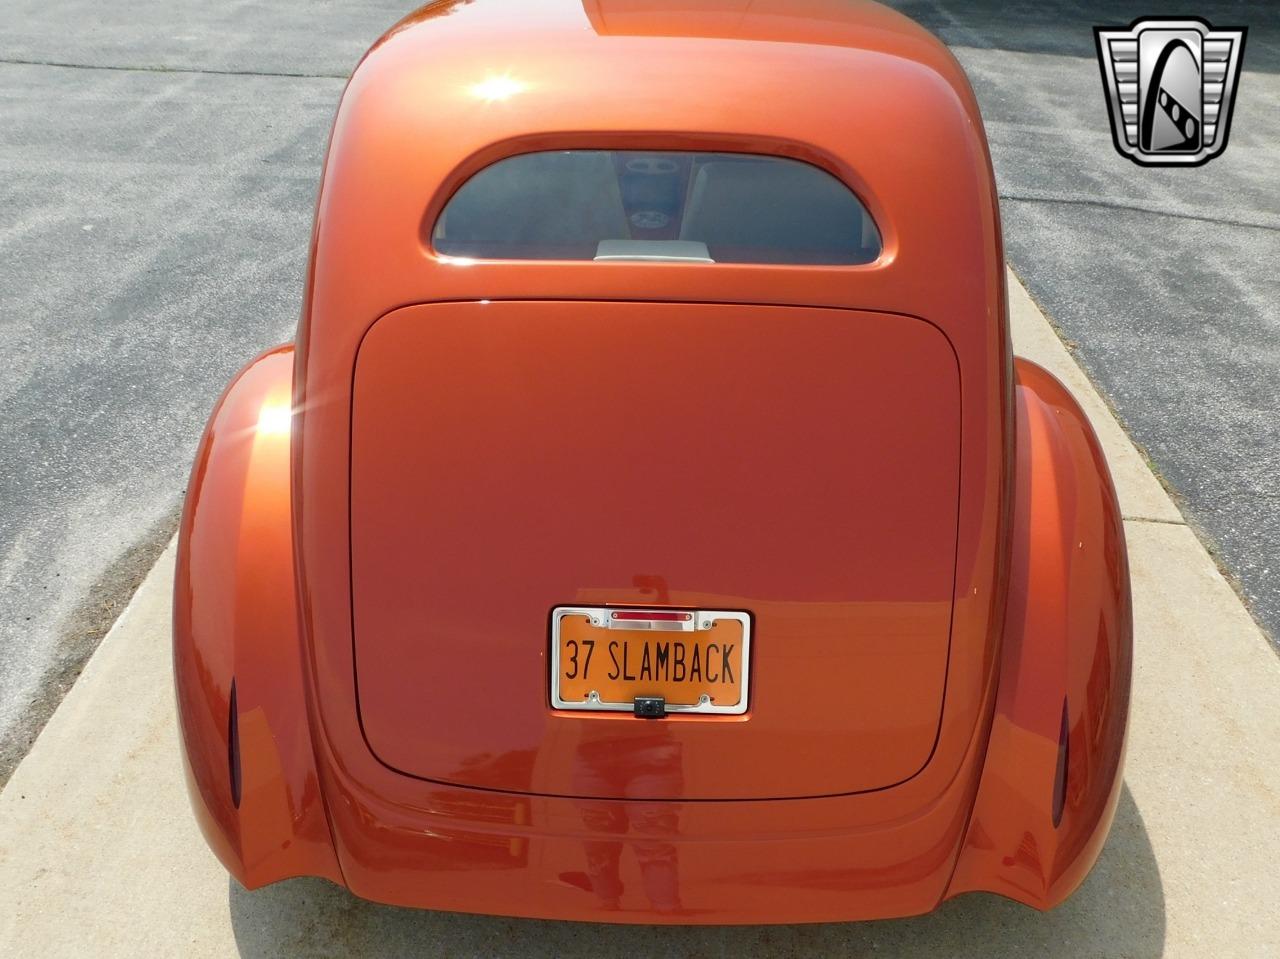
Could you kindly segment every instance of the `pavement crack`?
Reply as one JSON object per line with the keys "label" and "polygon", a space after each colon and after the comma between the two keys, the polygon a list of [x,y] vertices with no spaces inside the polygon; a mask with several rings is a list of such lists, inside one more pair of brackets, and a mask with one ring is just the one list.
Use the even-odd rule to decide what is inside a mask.
{"label": "pavement crack", "polygon": [[1134,516],[1122,516],[1123,522],[1145,523],[1178,526],[1187,526],[1186,521],[1154,517]]}
{"label": "pavement crack", "polygon": [[88,64],[56,61],[15,58],[0,58],[0,65],[18,65],[96,71],[134,72],[141,73],[210,75],[217,76],[247,76],[277,78],[320,79],[349,79],[349,73],[312,73],[281,71],[262,71],[156,65],[132,65]]}
{"label": "pavement crack", "polygon": [[1242,220],[1161,209],[1134,204],[1078,197],[1068,197],[1010,193],[1002,192],[998,194],[1002,200],[1038,203],[1086,206],[1140,213],[1190,220],[1224,226],[1230,226],[1280,232],[1280,224]]}

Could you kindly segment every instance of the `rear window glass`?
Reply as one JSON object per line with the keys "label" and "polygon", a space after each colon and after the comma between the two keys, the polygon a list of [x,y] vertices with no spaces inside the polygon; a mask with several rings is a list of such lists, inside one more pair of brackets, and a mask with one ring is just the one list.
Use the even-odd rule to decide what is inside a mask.
{"label": "rear window glass", "polygon": [[433,230],[433,244],[438,254],[479,259],[649,260],[697,262],[800,264],[856,264],[874,261],[882,251],[879,232],[863,205],[842,182],[814,165],[780,157],[727,153],[574,150],[523,154],[502,160],[473,175],[448,202]]}

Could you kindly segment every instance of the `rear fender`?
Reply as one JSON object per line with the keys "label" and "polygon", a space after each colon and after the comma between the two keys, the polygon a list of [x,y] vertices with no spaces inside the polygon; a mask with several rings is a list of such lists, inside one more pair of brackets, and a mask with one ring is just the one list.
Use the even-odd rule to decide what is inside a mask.
{"label": "rear fender", "polygon": [[1074,398],[1053,376],[1035,364],[1019,359],[1016,363],[1016,469],[1012,556],[997,698],[985,763],[968,832],[947,897],[978,889],[995,892],[1042,909],[1052,908],[1073,892],[1095,862],[1111,825],[1121,784],[1132,665],[1132,613],[1122,517],[1100,444]]}
{"label": "rear fender", "polygon": [[180,528],[175,585],[173,650],[177,707],[191,803],[206,840],[229,871],[249,888],[295,875],[319,875],[341,882],[319,786],[308,722],[295,593],[290,501],[292,345],[266,352],[242,371],[219,400],[198,448]]}

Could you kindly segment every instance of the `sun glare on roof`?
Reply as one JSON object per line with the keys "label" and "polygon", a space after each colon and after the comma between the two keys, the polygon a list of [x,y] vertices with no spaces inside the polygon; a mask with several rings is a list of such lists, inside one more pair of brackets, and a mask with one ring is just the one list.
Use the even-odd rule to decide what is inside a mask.
{"label": "sun glare on roof", "polygon": [[472,95],[487,103],[504,101],[524,90],[526,85],[508,74],[490,76],[468,88]]}

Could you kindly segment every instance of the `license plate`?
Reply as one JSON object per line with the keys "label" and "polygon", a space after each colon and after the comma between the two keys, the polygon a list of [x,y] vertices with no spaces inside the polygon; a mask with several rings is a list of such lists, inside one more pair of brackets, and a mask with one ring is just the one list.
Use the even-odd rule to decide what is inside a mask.
{"label": "license plate", "polygon": [[563,606],[554,608],[551,620],[551,700],[554,708],[568,710],[635,711],[637,698],[662,697],[667,712],[745,714],[747,706],[750,634],[750,616],[742,611],[650,609]]}

